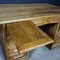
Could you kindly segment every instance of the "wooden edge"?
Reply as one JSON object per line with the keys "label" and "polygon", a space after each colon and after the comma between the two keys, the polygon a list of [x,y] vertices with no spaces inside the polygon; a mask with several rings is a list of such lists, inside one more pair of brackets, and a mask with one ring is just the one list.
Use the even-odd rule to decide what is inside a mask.
{"label": "wooden edge", "polygon": [[[33,49],[35,49],[39,47],[45,46],[45,45],[53,43],[53,40],[52,40],[48,38],[43,38],[45,39],[42,39],[38,41],[34,42],[30,45],[29,43],[29,45],[25,45],[22,47],[20,48],[23,50],[20,50],[20,53],[24,53]],[[25,50],[24,48],[25,46]],[[32,44],[33,44],[33,45],[32,46]],[[35,47],[34,48],[34,46],[35,46]],[[26,49],[27,48],[29,49]]]}
{"label": "wooden edge", "polygon": [[[37,41],[35,41],[29,44],[24,45],[20,48],[23,50],[18,49],[20,50],[20,53],[24,53],[33,49],[37,49],[36,48],[44,46],[50,44],[54,42],[52,38],[50,37],[44,32],[39,28],[38,28],[41,33],[43,34],[44,38]],[[27,48],[29,49],[26,49]]]}
{"label": "wooden edge", "polygon": [[[20,19],[22,18],[15,19],[17,18],[12,19],[8,19],[7,21],[7,19],[2,21],[0,21],[0,24],[5,24],[17,22],[30,20],[35,23],[37,25],[40,25],[38,24],[39,22],[39,21],[36,23],[37,22],[33,20],[38,19],[42,20],[42,18],[45,22],[46,19],[43,18],[47,18],[49,21],[49,18],[55,17],[57,16],[58,18],[59,16],[58,20],[60,17],[60,14],[54,14],[56,15],[52,14],[52,15],[40,16],[32,17],[28,18],[24,18]],[[53,19],[57,20],[55,18]],[[57,21],[58,23],[60,22],[58,21]],[[52,20],[51,18],[50,20]],[[41,23],[41,22],[40,21],[40,23]]]}
{"label": "wooden edge", "polygon": [[55,23],[59,23],[60,25],[60,14],[55,14],[57,15],[54,15],[42,16],[39,18],[39,17],[35,19],[30,20],[37,26],[39,26],[47,24]]}

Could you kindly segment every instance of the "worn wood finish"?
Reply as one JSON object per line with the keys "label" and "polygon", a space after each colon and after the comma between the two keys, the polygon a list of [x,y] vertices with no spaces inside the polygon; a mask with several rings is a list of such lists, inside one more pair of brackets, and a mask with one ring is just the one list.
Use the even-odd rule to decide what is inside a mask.
{"label": "worn wood finish", "polygon": [[[14,54],[23,53],[30,51],[31,49],[35,49],[35,48],[49,44],[53,42],[53,40],[46,34],[40,29],[35,26],[39,26],[51,23],[60,23],[60,7],[54,6],[55,5],[45,4],[2,4],[4,5],[0,4],[0,26],[1,24],[0,29],[0,35],[2,31],[2,33],[3,33],[0,38],[1,38],[1,42],[5,53],[6,58],[8,58],[5,60],[13,60],[13,58]],[[27,20],[32,20],[30,21],[25,21]],[[18,22],[18,23],[12,23],[14,22]],[[24,21],[23,22],[19,22],[20,21]],[[52,46],[51,44],[50,48]],[[55,26],[57,26],[56,24]],[[8,24],[9,23],[11,24]],[[2,24],[4,25],[1,25]]]}
{"label": "worn wood finish", "polygon": [[[60,15],[60,7],[54,6],[55,5],[45,4],[0,4],[0,24],[3,24],[15,22],[29,20],[33,20],[38,19],[36,20],[41,19],[39,21],[43,19],[44,21],[44,17],[46,17],[51,16],[49,17],[54,16],[57,15],[55,16],[59,15],[59,16],[58,20],[60,17],[59,13]],[[56,18],[54,17],[53,17],[54,19]],[[36,23],[35,20],[34,23]],[[47,19],[49,20],[50,18]],[[39,23],[39,22],[38,21],[38,23]]]}
{"label": "worn wood finish", "polygon": [[53,42],[54,41],[41,30],[42,29],[37,28],[35,24],[30,21],[23,21],[25,22],[21,22],[15,23],[7,24],[7,31],[9,31],[11,35],[11,37],[13,40],[19,52],[21,53],[29,51],[32,49],[45,45]]}
{"label": "worn wood finish", "polygon": [[8,56],[8,52],[6,51],[8,51],[5,43],[6,41],[6,29],[5,25],[0,25],[0,40],[3,50],[6,60],[9,60]]}

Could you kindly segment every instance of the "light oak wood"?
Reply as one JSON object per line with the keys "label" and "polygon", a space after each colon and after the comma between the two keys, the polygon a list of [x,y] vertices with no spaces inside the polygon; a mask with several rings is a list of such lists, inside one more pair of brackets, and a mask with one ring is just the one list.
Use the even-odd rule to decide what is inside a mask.
{"label": "light oak wood", "polygon": [[[4,40],[1,40],[3,48],[5,52],[5,54],[7,58],[6,60],[13,60],[13,56],[20,53],[24,53],[36,48],[43,46],[48,44],[53,43],[53,40],[44,32],[40,29],[35,26],[41,26],[46,24],[55,23],[60,24],[60,7],[55,6],[50,4],[0,4],[0,24],[4,24],[0,26],[0,33],[3,32],[2,39]],[[53,26],[55,27],[58,25]],[[56,31],[55,29],[54,33]],[[55,33],[52,34],[55,35]],[[26,21],[29,20],[31,21]],[[52,31],[51,29],[50,32]],[[13,23],[14,22],[16,23]]]}
{"label": "light oak wood", "polygon": [[12,39],[14,42],[19,52],[22,53],[29,51],[38,47],[43,46],[45,45],[53,42],[53,40],[40,29],[38,28],[37,27],[35,24],[30,21],[23,21],[25,22],[21,22],[15,23],[7,24],[7,31],[9,31]]}
{"label": "light oak wood", "polygon": [[[50,19],[49,17],[54,16],[51,19],[53,19],[54,20],[55,19],[55,16],[59,16],[58,20],[60,18],[60,15],[59,14],[60,14],[60,7],[58,7],[50,4],[0,4],[0,24],[12,23],[13,22],[25,21],[25,20],[34,20],[37,19],[37,22],[39,18],[39,21],[41,20],[44,20],[44,17],[48,17],[48,18],[45,18],[49,20]],[[34,21],[34,23],[38,24]],[[49,17],[48,16],[49,16]],[[56,17],[57,18],[57,17]],[[54,18],[54,19],[53,19]],[[39,22],[38,23],[39,23]]]}

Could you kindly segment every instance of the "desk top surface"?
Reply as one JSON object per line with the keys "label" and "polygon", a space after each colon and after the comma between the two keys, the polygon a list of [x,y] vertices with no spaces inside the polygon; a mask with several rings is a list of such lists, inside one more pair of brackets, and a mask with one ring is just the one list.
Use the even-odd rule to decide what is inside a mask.
{"label": "desk top surface", "polygon": [[39,17],[53,15],[60,14],[60,7],[55,6],[50,4],[0,4],[0,24],[4,24],[9,23],[21,21],[34,19],[35,18],[39,18]]}

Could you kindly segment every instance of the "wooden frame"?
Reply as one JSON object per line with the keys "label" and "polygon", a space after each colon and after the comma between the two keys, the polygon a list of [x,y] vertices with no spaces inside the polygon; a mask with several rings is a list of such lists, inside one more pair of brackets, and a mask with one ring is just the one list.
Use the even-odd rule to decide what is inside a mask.
{"label": "wooden frame", "polygon": [[[11,58],[9,55],[8,46],[8,42],[10,37],[8,38],[7,38],[9,34],[10,31],[11,33],[14,29],[12,31],[11,27],[12,29],[12,25],[11,24],[18,22],[24,21],[28,21],[29,20],[34,24],[36,24],[34,26],[36,27],[37,25],[37,28],[36,29],[42,33],[42,35],[46,36],[40,40],[33,42],[35,43],[25,45],[24,47],[22,46],[21,48],[22,50],[17,49],[19,53],[26,53],[26,52],[36,48],[39,47],[49,44],[50,44],[49,48],[50,47],[51,49],[52,45],[52,44],[49,43],[53,43],[53,40],[50,38],[52,37],[50,37],[44,32],[40,29],[39,30],[38,26],[41,26],[47,24],[55,23],[60,24],[60,7],[54,6],[55,5],[45,4],[27,4],[29,5],[25,4],[21,5],[23,4],[15,4],[9,5],[11,4],[7,5],[8,4],[1,5],[0,3],[0,32],[1,38],[0,37],[1,41],[1,42],[6,58],[6,60],[13,60],[13,55]],[[12,38],[15,38],[13,34],[11,34]],[[56,37],[57,33],[56,32],[56,36],[54,32],[53,36],[54,34]],[[16,47],[18,47],[17,44],[16,45],[15,43]],[[57,26],[59,25],[55,25],[54,27]],[[54,28],[56,29],[58,27]],[[8,27],[9,25],[9,29]],[[36,31],[35,29],[34,31]],[[2,36],[1,34],[2,32]],[[51,29],[50,30],[51,32]],[[35,45],[32,45],[33,44]],[[28,45],[30,46],[27,46]]]}

